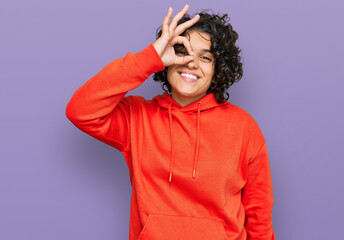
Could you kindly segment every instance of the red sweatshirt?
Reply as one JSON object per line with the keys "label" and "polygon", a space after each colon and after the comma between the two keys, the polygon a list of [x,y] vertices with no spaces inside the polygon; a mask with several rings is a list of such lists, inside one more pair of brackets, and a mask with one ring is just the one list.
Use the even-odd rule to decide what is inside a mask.
{"label": "red sweatshirt", "polygon": [[151,44],[142,51],[134,54],[129,53],[124,57],[111,62],[75,92],[66,109],[67,116],[78,128],[101,141],[110,145],[122,152],[128,165],[132,189],[129,240],[182,240],[259,239],[270,240],[275,239],[271,218],[273,202],[272,183],[266,143],[259,127],[251,115],[239,107],[228,102],[218,104],[212,92],[183,108],[166,93],[147,100],[139,96],[128,96],[124,97],[126,93],[142,84],[152,73],[163,70],[164,66],[154,46]]}

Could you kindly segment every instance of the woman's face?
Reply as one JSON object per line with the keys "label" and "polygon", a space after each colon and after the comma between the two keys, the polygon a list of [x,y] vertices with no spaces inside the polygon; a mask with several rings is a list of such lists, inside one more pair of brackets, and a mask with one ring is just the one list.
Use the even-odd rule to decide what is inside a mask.
{"label": "woman's face", "polygon": [[[171,94],[173,99],[183,107],[205,96],[214,76],[214,64],[215,60],[213,55],[210,51],[211,43],[209,34],[197,31],[196,29],[186,33],[185,35],[189,40],[194,53],[194,59],[184,65],[172,65],[168,67],[167,76],[168,81],[171,86]],[[176,54],[180,56],[187,55],[187,51],[182,44],[182,46],[176,48]]]}

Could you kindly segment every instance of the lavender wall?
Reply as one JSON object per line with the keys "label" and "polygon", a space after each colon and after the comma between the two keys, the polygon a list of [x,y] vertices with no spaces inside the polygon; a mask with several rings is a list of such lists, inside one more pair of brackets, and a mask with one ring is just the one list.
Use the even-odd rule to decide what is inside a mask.
{"label": "lavender wall", "polygon": [[[0,62],[1,76],[0,99],[1,108],[0,160],[0,239],[9,240],[62,240],[128,239],[131,189],[128,170],[123,157],[120,152],[88,136],[74,127],[65,117],[65,107],[75,90],[104,67],[109,62],[128,53],[139,51],[155,40],[155,30],[160,25],[170,4],[178,12],[186,2],[179,0],[171,1],[115,1],[63,0],[50,2],[41,0],[27,1],[18,0],[0,4]],[[268,145],[272,172],[275,202],[273,212],[274,229],[278,240],[340,239],[343,221],[343,205],[344,199],[342,174],[344,166],[342,154],[344,147],[344,96],[344,46],[343,17],[344,2],[340,0],[238,1],[196,1],[189,1],[191,14],[197,10],[210,8],[217,12],[230,14],[232,24],[240,36],[238,44],[243,50],[244,78],[229,91],[231,95],[229,101],[249,111],[260,125]],[[150,98],[162,92],[160,85],[148,79],[145,83],[130,93]]]}

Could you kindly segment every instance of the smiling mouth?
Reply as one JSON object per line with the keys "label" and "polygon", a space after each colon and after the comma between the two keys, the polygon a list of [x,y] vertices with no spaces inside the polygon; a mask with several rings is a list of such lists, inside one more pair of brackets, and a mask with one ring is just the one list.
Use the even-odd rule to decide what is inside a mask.
{"label": "smiling mouth", "polygon": [[195,75],[181,72],[180,72],[179,71],[179,76],[180,74],[181,78],[188,82],[195,82],[200,78],[196,76]]}

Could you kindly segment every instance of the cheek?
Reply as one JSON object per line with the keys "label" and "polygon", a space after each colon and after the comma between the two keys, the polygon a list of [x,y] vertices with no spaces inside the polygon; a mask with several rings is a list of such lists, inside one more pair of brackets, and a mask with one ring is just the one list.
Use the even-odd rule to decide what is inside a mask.
{"label": "cheek", "polygon": [[176,81],[175,82],[175,78],[172,73],[168,73],[170,74],[167,74],[167,79],[170,85],[173,86],[174,86]]}
{"label": "cheek", "polygon": [[212,79],[214,74],[215,74],[214,71],[214,66],[208,66],[206,69],[206,71],[207,77]]}
{"label": "cheek", "polygon": [[168,68],[167,73],[167,78],[169,83],[172,79],[173,81],[175,77],[176,77],[178,73],[173,67],[171,68],[172,67]]}

